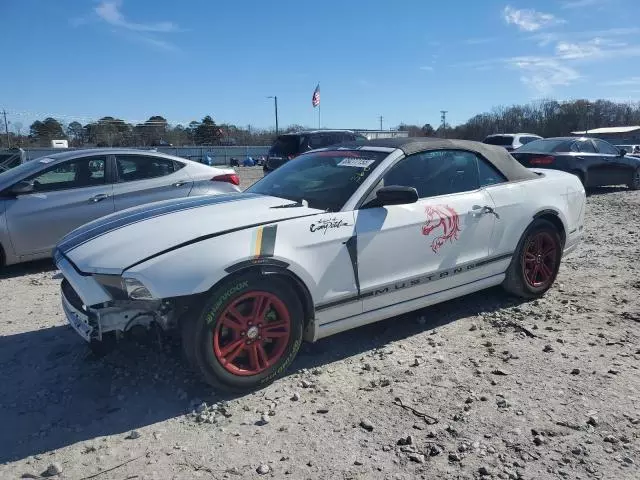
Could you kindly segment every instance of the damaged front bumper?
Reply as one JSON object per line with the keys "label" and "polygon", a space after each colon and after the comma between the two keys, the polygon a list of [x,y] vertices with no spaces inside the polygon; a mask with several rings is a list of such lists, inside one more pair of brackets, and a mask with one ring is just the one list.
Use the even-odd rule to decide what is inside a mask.
{"label": "damaged front bumper", "polygon": [[77,333],[87,342],[101,341],[104,335],[110,332],[121,334],[126,332],[137,326],[149,328],[154,323],[164,330],[172,329],[175,325],[173,303],[159,299],[149,300],[129,300],[116,299],[91,275],[80,274],[74,267],[63,255],[55,255],[55,262],[64,277],[61,286],[61,294],[62,306],[68,322]]}

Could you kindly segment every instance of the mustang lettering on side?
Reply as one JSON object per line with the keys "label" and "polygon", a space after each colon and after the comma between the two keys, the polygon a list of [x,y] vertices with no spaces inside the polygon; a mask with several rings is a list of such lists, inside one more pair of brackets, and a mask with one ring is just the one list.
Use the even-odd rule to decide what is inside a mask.
{"label": "mustang lettering on side", "polygon": [[[312,342],[346,330],[499,285],[510,294],[526,299],[540,297],[553,286],[562,259],[579,245],[584,233],[585,191],[578,177],[561,171],[524,168],[501,147],[460,140],[395,138],[345,144],[305,153],[289,161],[242,192],[193,199],[159,202],[109,215],[76,229],[59,242],[53,256],[64,277],[61,288],[63,310],[69,321],[91,348],[110,345],[133,329],[175,330],[181,337],[185,359],[211,386],[238,391],[258,389],[286,374],[303,341]],[[492,171],[490,182],[478,172]]]}

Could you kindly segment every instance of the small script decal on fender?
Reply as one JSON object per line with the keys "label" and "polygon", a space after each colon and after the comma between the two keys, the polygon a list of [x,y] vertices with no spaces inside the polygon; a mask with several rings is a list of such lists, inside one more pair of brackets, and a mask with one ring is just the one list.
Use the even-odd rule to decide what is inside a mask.
{"label": "small script decal on fender", "polygon": [[425,212],[427,219],[422,228],[422,235],[429,236],[435,230],[441,228],[443,232],[432,241],[431,247],[434,253],[438,253],[439,249],[444,245],[446,241],[452,242],[457,239],[460,232],[459,217],[456,211],[452,208],[446,205],[437,205],[435,206],[427,206]]}
{"label": "small script decal on fender", "polygon": [[329,229],[335,229],[352,225],[341,219],[334,218],[329,218],[321,219],[316,222],[311,224],[309,228],[310,232],[323,232],[325,235]]}

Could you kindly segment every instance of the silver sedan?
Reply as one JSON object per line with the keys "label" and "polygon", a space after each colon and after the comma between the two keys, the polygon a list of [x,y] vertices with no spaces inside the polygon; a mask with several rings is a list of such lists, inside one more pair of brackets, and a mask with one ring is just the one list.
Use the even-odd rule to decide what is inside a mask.
{"label": "silver sedan", "polygon": [[103,216],[131,207],[157,201],[200,195],[240,192],[239,179],[233,169],[212,167],[185,159],[151,151],[131,149],[88,149],[64,152],[33,160],[0,174],[0,266],[49,257],[54,246],[65,234],[82,225]]}

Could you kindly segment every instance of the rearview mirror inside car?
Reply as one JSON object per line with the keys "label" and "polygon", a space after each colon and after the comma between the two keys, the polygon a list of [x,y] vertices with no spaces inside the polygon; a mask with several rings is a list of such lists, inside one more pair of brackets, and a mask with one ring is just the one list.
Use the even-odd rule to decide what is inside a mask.
{"label": "rearview mirror inside car", "polygon": [[17,195],[30,193],[34,191],[34,187],[33,183],[26,181],[21,181],[12,186],[10,190],[10,192]]}
{"label": "rearview mirror inside car", "polygon": [[377,190],[376,194],[377,206],[397,205],[414,203],[418,201],[419,197],[416,189],[412,187],[392,185],[390,186],[386,186]]}
{"label": "rearview mirror inside car", "polygon": [[625,156],[627,153],[626,149],[619,149],[619,155],[621,156]]}

